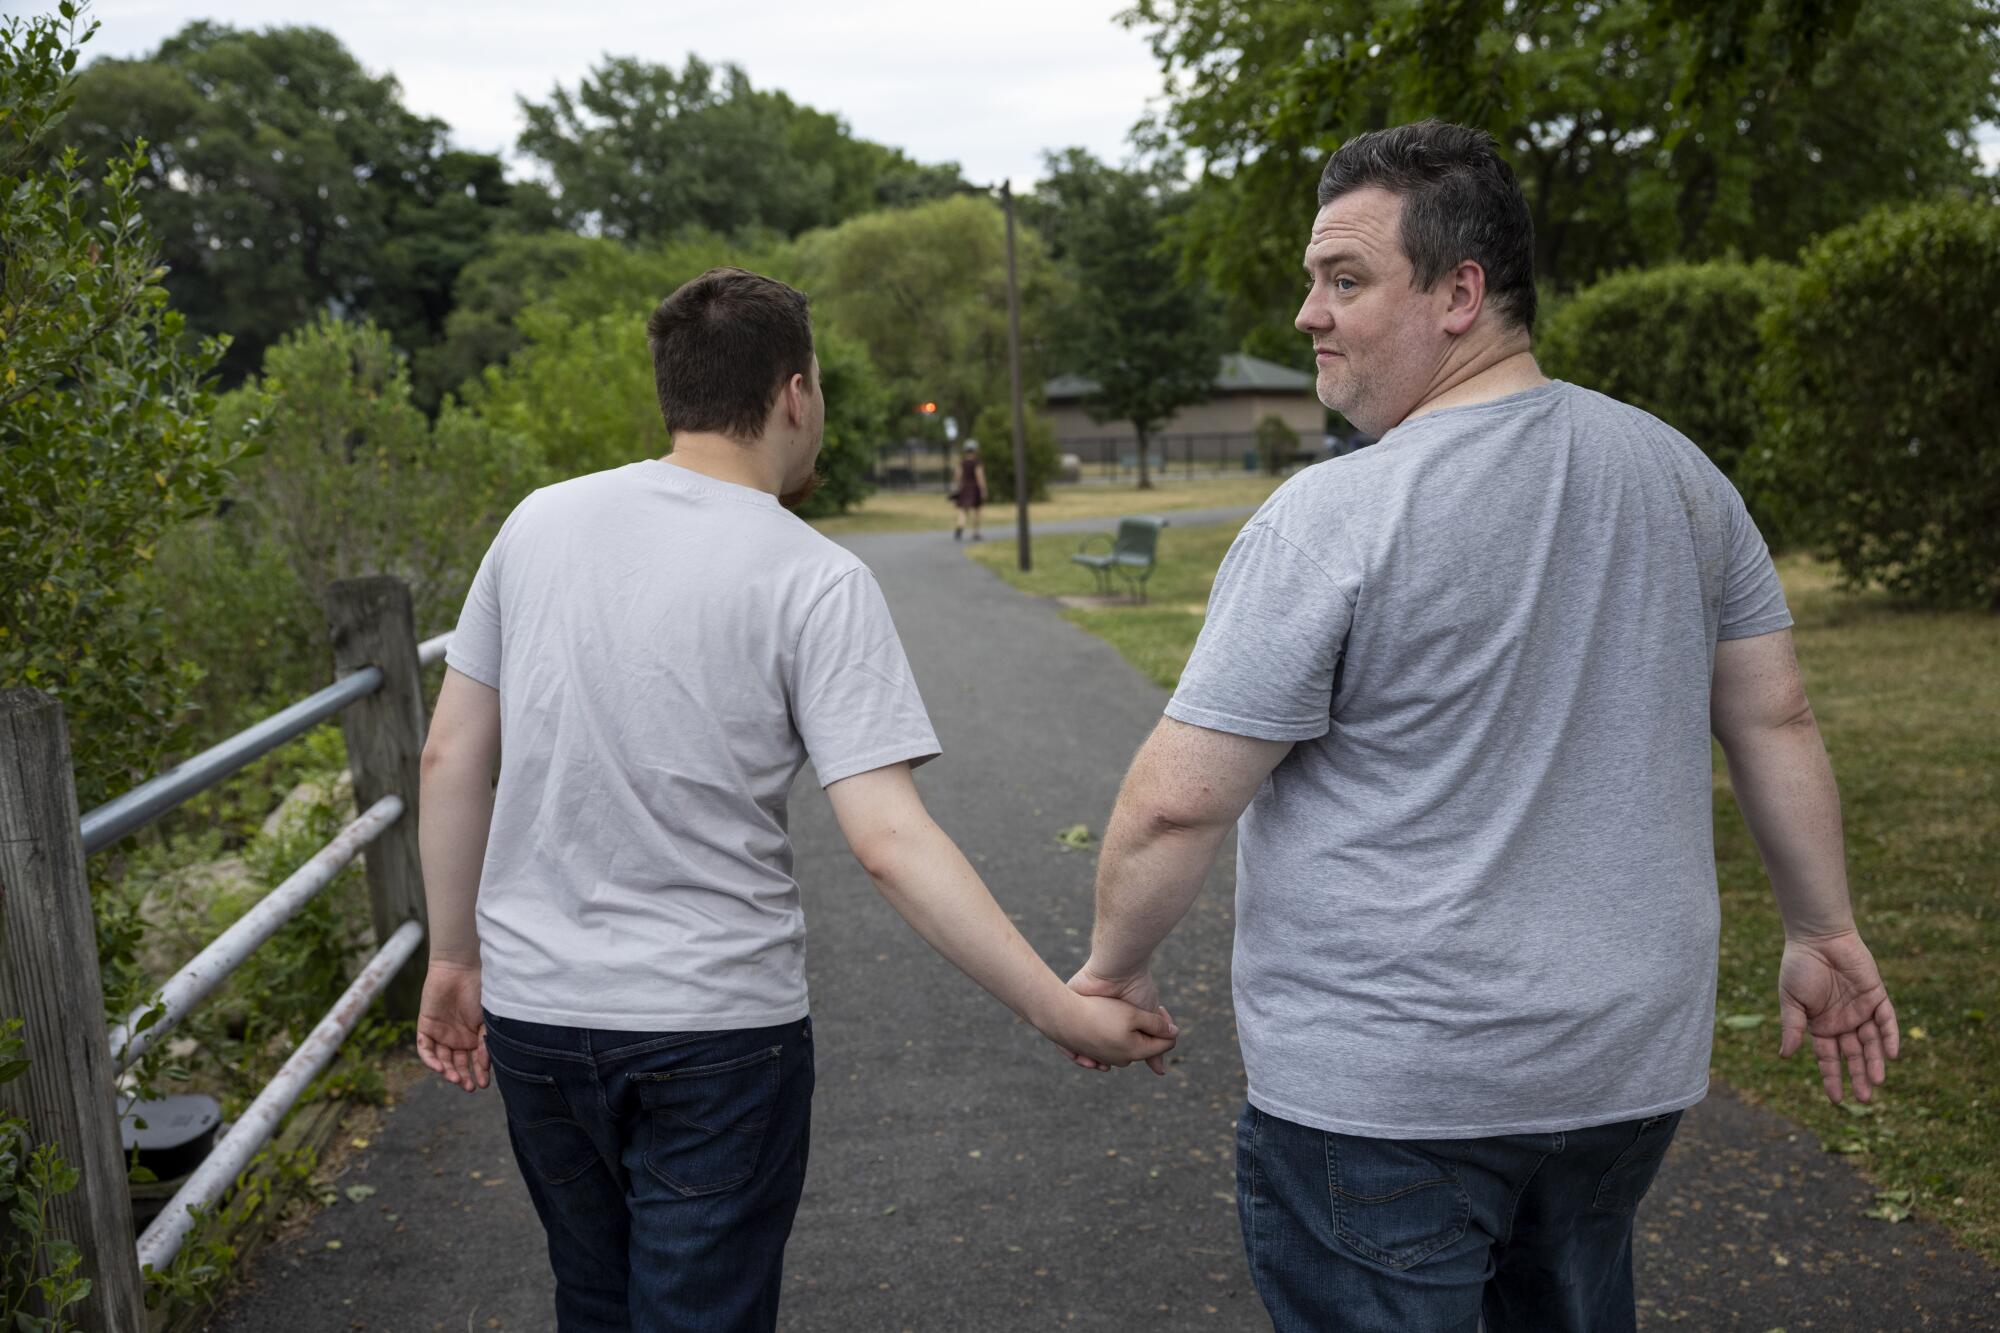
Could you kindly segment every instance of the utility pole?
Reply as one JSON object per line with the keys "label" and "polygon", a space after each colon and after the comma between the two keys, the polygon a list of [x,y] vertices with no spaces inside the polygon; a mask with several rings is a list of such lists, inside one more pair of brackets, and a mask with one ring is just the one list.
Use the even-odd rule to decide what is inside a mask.
{"label": "utility pole", "polygon": [[1019,309],[1016,269],[1014,204],[1010,180],[1003,180],[1001,191],[1006,231],[1007,284],[1012,421],[1013,466],[1017,515],[1018,568],[1025,572],[1032,568],[1028,502],[1029,488],[1021,376]]}

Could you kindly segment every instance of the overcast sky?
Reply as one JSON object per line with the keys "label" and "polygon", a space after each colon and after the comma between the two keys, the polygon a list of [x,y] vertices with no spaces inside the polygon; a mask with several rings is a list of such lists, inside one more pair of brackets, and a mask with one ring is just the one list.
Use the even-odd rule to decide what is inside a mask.
{"label": "overcast sky", "polygon": [[[1114,162],[1127,156],[1127,134],[1163,81],[1141,35],[1112,22],[1122,0],[1008,0],[964,5],[944,0],[669,0],[555,4],[542,0],[486,0],[479,4],[413,0],[319,0],[95,0],[90,11],[103,25],[86,50],[91,57],[144,55],[195,16],[243,28],[305,23],[332,30],[371,72],[395,74],[412,109],[448,122],[463,148],[508,152],[520,128],[516,94],[542,101],[557,81],[572,88],[606,52],[678,66],[690,55],[743,65],[755,85],[840,115],[863,137],[901,148],[922,162],[958,161],[971,181],[1028,183],[1039,177],[1042,151],[1080,144]],[[8,13],[53,6],[0,0]]]}
{"label": "overcast sky", "polygon": [[[448,122],[462,147],[509,154],[520,126],[515,95],[542,100],[557,81],[571,87],[607,52],[679,66],[691,52],[712,63],[740,63],[757,87],[779,89],[816,108],[840,114],[861,136],[901,148],[922,162],[958,161],[971,181],[1030,183],[1039,176],[1043,151],[1079,144],[1114,162],[1128,155],[1127,134],[1162,88],[1162,77],[1141,35],[1112,21],[1127,0],[1007,0],[969,5],[943,0],[575,0],[486,0],[479,5],[428,0],[95,0],[90,11],[104,25],[88,49],[91,57],[144,55],[195,16],[245,28],[308,23],[332,30],[371,72],[395,74],[412,109]],[[1982,126],[1979,135],[1988,168],[2000,165],[2000,127]],[[53,6],[29,0],[0,0],[0,12],[42,11]]]}

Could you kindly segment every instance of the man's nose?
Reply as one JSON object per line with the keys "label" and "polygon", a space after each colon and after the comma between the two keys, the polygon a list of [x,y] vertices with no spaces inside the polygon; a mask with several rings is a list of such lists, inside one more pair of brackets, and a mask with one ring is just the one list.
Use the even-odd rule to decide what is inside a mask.
{"label": "man's nose", "polygon": [[1295,327],[1303,332],[1310,333],[1327,330],[1331,327],[1330,311],[1322,303],[1316,304],[1312,297],[1308,296],[1302,305],[1294,321]]}

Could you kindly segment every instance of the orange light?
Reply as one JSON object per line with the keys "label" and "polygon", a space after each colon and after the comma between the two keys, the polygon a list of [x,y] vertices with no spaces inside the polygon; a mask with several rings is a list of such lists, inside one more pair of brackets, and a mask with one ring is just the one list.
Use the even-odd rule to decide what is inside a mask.
{"label": "orange light", "polygon": [[937,409],[937,403],[928,401],[919,405],[919,412],[926,415],[932,415],[936,413]]}

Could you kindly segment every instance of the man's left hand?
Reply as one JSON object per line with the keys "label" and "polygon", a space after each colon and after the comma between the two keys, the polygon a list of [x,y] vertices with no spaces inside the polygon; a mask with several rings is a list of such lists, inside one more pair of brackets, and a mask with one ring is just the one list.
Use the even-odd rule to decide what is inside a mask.
{"label": "man's left hand", "polygon": [[483,1040],[484,1026],[481,998],[480,966],[432,961],[426,976],[417,1023],[417,1050],[425,1065],[468,1093],[489,1086],[490,1068]]}

